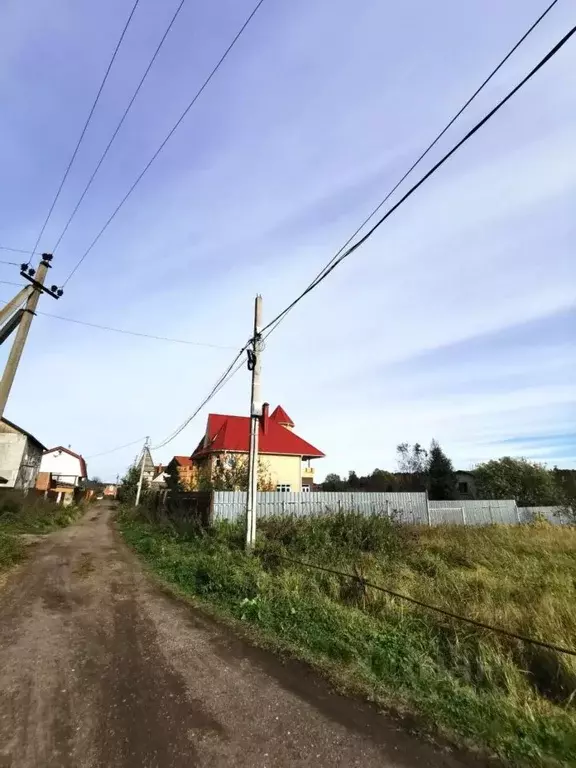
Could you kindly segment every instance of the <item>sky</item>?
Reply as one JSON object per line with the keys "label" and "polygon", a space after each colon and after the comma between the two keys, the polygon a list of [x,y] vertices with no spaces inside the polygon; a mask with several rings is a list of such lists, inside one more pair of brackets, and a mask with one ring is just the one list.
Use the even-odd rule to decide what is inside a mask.
{"label": "sky", "polygon": [[[234,49],[124,207],[56,301],[44,295],[39,310],[88,322],[214,345],[194,346],[116,334],[39,315],[34,321],[5,415],[49,445],[68,445],[88,458],[89,474],[111,481],[133,461],[139,445],[89,458],[148,435],[159,443],[192,413],[251,334],[254,296],[262,293],[264,322],[275,316],[314,277],[546,6],[542,0],[455,0],[359,3],[354,0],[266,0]],[[576,215],[576,42],[575,38],[361,247],[294,310],[268,339],[262,358],[263,396],[274,407],[280,402],[296,424],[296,432],[327,454],[316,463],[317,475],[396,468],[396,444],[438,440],[458,469],[507,454],[576,468]],[[0,245],[31,250],[134,0],[77,3],[72,0],[4,0],[0,12]],[[253,0],[187,1],[110,152],[54,259],[49,281],[61,284],[182,112],[255,4]],[[50,252],[111,135],[178,2],[141,0],[40,247]],[[416,171],[415,179],[429,168],[576,23],[575,4],[561,0]],[[157,463],[191,452],[204,432],[208,411],[248,415],[250,377],[243,368],[174,441],[152,455]],[[0,264],[0,280],[20,281],[16,267]],[[16,288],[0,283],[0,299],[9,300]],[[19,261],[21,256],[0,250],[0,259]]]}

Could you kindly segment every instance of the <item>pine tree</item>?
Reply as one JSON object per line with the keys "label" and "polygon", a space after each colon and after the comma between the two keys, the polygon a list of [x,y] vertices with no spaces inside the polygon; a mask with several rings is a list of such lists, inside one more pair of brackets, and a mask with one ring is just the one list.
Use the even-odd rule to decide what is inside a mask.
{"label": "pine tree", "polygon": [[432,500],[453,500],[456,496],[456,478],[451,460],[446,455],[441,448],[437,441],[433,440],[429,451],[427,471],[428,477],[428,486],[429,498]]}

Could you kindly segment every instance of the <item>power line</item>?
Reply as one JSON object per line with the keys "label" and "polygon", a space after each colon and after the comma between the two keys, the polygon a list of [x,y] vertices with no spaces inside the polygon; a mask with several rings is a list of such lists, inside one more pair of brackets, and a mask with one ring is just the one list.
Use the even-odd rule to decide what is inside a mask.
{"label": "power line", "polygon": [[202,85],[158,148],[110,216],[72,270],[63,284],[65,287],[89,254],[135,189],[184,119],[219,69],[265,0],[260,0],[257,4],[218,61]]}
{"label": "power line", "polygon": [[131,442],[102,452],[85,457],[87,460],[109,454],[129,447],[141,442],[145,437],[141,437]]}
{"label": "power line", "polygon": [[[220,345],[208,342],[203,342],[167,337],[141,332],[127,330],[98,324],[44,312],[36,311],[36,314],[55,319],[102,330],[144,338],[188,345],[225,350],[235,349],[235,347],[228,345]],[[22,284],[0,280],[0,283],[12,285],[20,287],[26,287]],[[1,302],[5,304],[9,302],[2,299]]]}
{"label": "power line", "polygon": [[572,28],[543,58],[529,73],[448,152],[382,216],[372,228],[359,240],[353,245],[345,250],[351,241],[382,206],[404,180],[425,156],[457,118],[485,86],[503,64],[555,4],[555,0],[519,41],[474,94],[423,153],[362,224],[318,274],[305,290],[269,323],[264,327],[262,332],[269,330],[267,337],[275,329],[286,315],[309,293],[332,272],[334,268],[364,243],[397,208],[403,203],[430,177],[498,111],[506,104],[508,100],[534,76],[544,64],[559,51],[576,31],[576,27]]}
{"label": "power line", "polygon": [[235,358],[218,380],[208,395],[188,418],[170,435],[157,445],[153,446],[151,450],[158,450],[164,447],[178,436],[191,422],[207,404],[225,385],[244,365],[244,359],[238,363],[239,359],[246,350],[248,345],[245,345],[239,352]]}
{"label": "power line", "polygon": [[78,140],[71,158],[66,169],[41,229],[33,249],[32,254],[36,251],[46,228],[77,155],[105,85],[112,67],[132,19],[140,0],[135,1],[115,48],[87,118]]}
{"label": "power line", "polygon": [[369,587],[432,611],[462,622],[530,644],[549,649],[562,654],[576,656],[576,651],[522,635],[463,616],[433,605],[428,604],[406,595],[394,591],[369,581],[360,576],[343,572],[327,567],[301,561],[278,554],[273,552],[272,557],[305,567],[351,579],[360,583],[364,588]]}
{"label": "power line", "polygon": [[207,342],[201,342],[161,336],[142,332],[131,331],[75,319],[43,312],[37,312],[39,314],[59,320],[107,331],[145,338],[202,347],[226,350],[234,349],[236,347],[215,344]]}
{"label": "power line", "polygon": [[160,41],[123,114],[118,124],[96,166],[77,203],[57,240],[52,252],[55,253],[80,207],[98,172],[118,134],[140,91],[162,47],[184,4],[185,0],[181,0]]}
{"label": "power line", "polygon": [[[11,252],[24,254],[29,256],[40,253],[36,251],[32,253],[28,250],[10,247],[4,246],[0,246],[0,250],[10,251]],[[10,265],[20,266],[20,264],[15,262],[2,262],[0,263],[12,264]]]}
{"label": "power line", "polygon": [[[174,440],[191,422],[209,402],[244,365],[245,361],[240,359],[249,346],[250,342],[247,342],[239,351],[232,361],[218,379],[208,394],[190,416],[175,430],[167,437],[156,445],[152,446],[149,450],[158,450],[164,447]],[[107,451],[87,457],[92,458],[110,453],[140,442],[143,438],[142,437],[129,443]]]}

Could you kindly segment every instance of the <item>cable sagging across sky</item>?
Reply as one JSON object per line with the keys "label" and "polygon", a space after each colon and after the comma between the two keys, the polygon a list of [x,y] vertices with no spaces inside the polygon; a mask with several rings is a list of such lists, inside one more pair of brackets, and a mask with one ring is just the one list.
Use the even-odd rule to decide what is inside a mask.
{"label": "cable sagging across sky", "polygon": [[37,250],[42,237],[50,219],[75,160],[103,90],[106,83],[115,60],[140,0],[135,0],[133,6],[119,38],[100,85],[74,150],[50,207],[30,255],[29,264],[33,255]]}
{"label": "cable sagging across sky", "polygon": [[192,99],[187,106],[131,186],[80,258],[64,282],[65,287],[85,260],[131,195],[164,148],[187,115],[211,81],[264,2],[264,0],[260,0],[242,25],[237,33]]}
{"label": "cable sagging across sky", "polygon": [[134,103],[156,59],[184,4],[185,0],[181,0],[161,38],[127,106],[96,166],[70,216],[67,221],[54,246],[51,253],[55,253],[77,213],[96,176],[98,173]]}
{"label": "cable sagging across sky", "polygon": [[355,243],[344,251],[336,258],[331,259],[326,266],[304,291],[297,296],[293,301],[262,329],[262,333],[268,332],[264,338],[267,338],[285,316],[289,312],[309,293],[313,290],[345,259],[349,256],[368,240],[385,221],[435,173],[477,132],[566,44],[576,31],[576,25],[550,50],[508,94],[504,97],[459,141],[423,176],[372,226],[370,230]]}

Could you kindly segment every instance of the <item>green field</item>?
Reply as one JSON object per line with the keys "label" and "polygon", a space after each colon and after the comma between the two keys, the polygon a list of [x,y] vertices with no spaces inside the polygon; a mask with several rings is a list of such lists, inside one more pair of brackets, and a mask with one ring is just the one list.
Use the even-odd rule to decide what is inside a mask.
{"label": "green field", "polygon": [[257,550],[251,558],[242,553],[242,531],[238,526],[222,524],[206,534],[152,524],[125,511],[118,521],[127,541],[165,581],[213,606],[220,614],[246,623],[262,642],[310,662],[329,676],[339,688],[363,695],[388,709],[418,717],[422,729],[499,755],[507,763],[545,766],[576,765],[576,659],[478,629],[402,601],[348,579],[287,563],[278,554],[346,571],[433,605],[516,632],[576,649],[576,530],[549,526],[468,528],[464,527],[411,528],[398,526],[383,518],[362,518],[348,513],[315,520],[278,519],[261,522]]}

